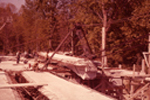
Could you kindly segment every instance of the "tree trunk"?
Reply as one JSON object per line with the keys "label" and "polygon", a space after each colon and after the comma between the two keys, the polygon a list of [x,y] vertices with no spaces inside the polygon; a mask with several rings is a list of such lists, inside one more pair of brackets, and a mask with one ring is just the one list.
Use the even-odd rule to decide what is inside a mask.
{"label": "tree trunk", "polygon": [[105,48],[106,50],[106,34],[107,20],[107,14],[105,9],[104,8],[104,3],[102,9],[103,17],[103,21],[102,34],[102,63],[103,67],[106,67],[107,65],[107,58]]}
{"label": "tree trunk", "polygon": [[20,46],[19,40],[19,36],[17,34],[16,39],[17,51],[20,51],[19,44]]}

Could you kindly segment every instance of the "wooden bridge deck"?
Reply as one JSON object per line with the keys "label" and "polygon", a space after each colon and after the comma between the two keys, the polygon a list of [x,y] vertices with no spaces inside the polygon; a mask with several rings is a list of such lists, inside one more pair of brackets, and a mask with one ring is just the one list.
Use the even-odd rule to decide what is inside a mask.
{"label": "wooden bridge deck", "polygon": [[69,82],[50,73],[46,72],[38,72],[28,71],[24,71],[26,72],[22,72],[22,74],[29,82],[40,83],[45,83],[49,85],[47,86],[43,86],[43,87],[39,89],[40,92],[46,96],[51,100],[114,100],[114,99],[104,94],[98,92],[87,87],[83,86],[79,84],[74,84],[76,83]]}
{"label": "wooden bridge deck", "polygon": [[[4,89],[0,88],[0,100],[21,100],[19,96],[18,98],[18,95],[15,93],[16,92],[12,90],[14,89],[8,88],[2,88]],[[7,77],[5,73],[6,72],[0,71],[0,86],[3,85],[9,84],[9,82]]]}

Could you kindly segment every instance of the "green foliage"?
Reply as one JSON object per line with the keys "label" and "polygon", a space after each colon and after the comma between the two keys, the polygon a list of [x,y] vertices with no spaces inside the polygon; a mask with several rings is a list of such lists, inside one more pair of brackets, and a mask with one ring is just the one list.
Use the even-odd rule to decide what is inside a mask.
{"label": "green foliage", "polygon": [[[0,47],[0,51],[4,53],[7,53],[12,52],[11,48],[10,48],[13,44],[15,42],[10,42],[15,39],[14,38],[12,35],[13,35],[12,22],[12,16],[13,18],[15,11],[16,13],[16,7],[12,4],[0,4],[0,28],[1,26],[0,35],[0,40],[1,38],[0,45],[1,43]],[[1,27],[2,26],[4,27]]]}
{"label": "green foliage", "polygon": [[150,29],[150,10],[149,10],[150,8],[150,4],[149,0],[144,0],[146,1],[142,3],[142,6],[138,6],[133,12],[132,14],[134,14],[132,15],[136,17],[132,17],[132,19],[130,20],[132,20],[134,25],[139,25],[148,29]]}
{"label": "green foliage", "polygon": [[[103,26],[104,22],[103,20],[104,16],[103,10],[106,11],[107,20],[106,25],[106,31],[107,35],[106,44],[106,54],[108,58],[108,62],[109,66],[118,66],[119,63],[129,65],[127,64],[131,65],[136,62],[134,62],[135,55],[138,53],[142,54],[143,51],[147,51],[147,37],[149,26],[149,17],[145,18],[146,17],[144,12],[148,12],[149,15],[149,4],[147,0],[106,0],[102,1],[92,0],[77,0],[76,2],[72,4],[71,9],[70,7],[73,16],[75,16],[70,20],[73,22],[80,22],[84,25],[88,26],[84,29],[89,31],[88,32],[87,37],[93,51],[94,51],[97,56],[98,54],[100,58],[101,57],[99,54],[101,50],[101,27]],[[139,19],[139,15],[142,14],[143,12],[143,16],[140,17],[142,20],[138,20],[137,22],[136,18],[138,18]],[[100,24],[97,26],[93,25],[95,24]],[[90,28],[88,25],[91,25]],[[139,11],[140,8],[140,13]],[[136,14],[139,13],[141,14]]]}
{"label": "green foliage", "polygon": [[[48,48],[52,48],[54,47],[49,47],[49,39],[51,38],[54,43],[57,43],[54,41],[58,40],[57,35],[59,35],[54,32],[57,32],[55,28],[54,29],[56,22],[57,24],[57,12],[56,7],[57,3],[56,0],[50,0],[52,1],[47,0],[43,1],[39,0],[26,0],[26,5],[21,8],[21,13],[15,18],[17,19],[15,23],[14,21],[14,30],[16,30],[16,34],[18,34],[21,36],[15,35],[18,36],[17,38],[21,37],[19,36],[23,37],[22,41],[19,41],[20,39],[18,41],[18,44],[22,44],[23,48],[20,47],[20,49],[23,49],[22,51],[30,51],[36,50],[38,51],[43,50],[47,50]],[[57,44],[56,44],[51,45],[57,47],[54,45],[59,45]],[[18,30],[19,29],[21,30]],[[22,32],[19,32],[20,31]]]}
{"label": "green foliage", "polygon": [[[102,27],[106,27],[106,54],[108,58],[108,62],[109,66],[118,66],[118,64],[124,64],[130,66],[135,63],[135,57],[137,53],[142,54],[143,51],[147,51],[148,39],[148,33],[150,30],[150,22],[149,24],[150,18],[150,4],[149,0],[25,0],[26,4],[20,9],[20,12],[16,13],[13,5],[10,5],[3,7],[0,6],[0,19],[5,19],[2,21],[0,21],[0,27],[7,18],[6,16],[13,16],[13,21],[7,25],[4,29],[0,31],[0,50],[11,52],[19,50],[26,51],[34,50],[41,51],[49,49],[53,50],[57,47],[61,40],[65,37],[69,30],[73,28],[75,23],[80,22],[86,34],[87,39],[94,54],[101,58],[101,40],[102,34],[101,36]],[[62,47],[61,50],[70,50],[70,44],[71,38],[69,38]],[[80,45],[79,41],[76,45]]]}

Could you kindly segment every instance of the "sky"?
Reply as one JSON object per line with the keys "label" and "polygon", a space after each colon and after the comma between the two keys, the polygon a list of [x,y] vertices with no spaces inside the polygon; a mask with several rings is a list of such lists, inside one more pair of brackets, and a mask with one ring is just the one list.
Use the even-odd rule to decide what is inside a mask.
{"label": "sky", "polygon": [[25,3],[25,0],[0,0],[0,4],[2,2],[7,3],[11,3],[15,5],[18,9],[22,6],[21,5]]}

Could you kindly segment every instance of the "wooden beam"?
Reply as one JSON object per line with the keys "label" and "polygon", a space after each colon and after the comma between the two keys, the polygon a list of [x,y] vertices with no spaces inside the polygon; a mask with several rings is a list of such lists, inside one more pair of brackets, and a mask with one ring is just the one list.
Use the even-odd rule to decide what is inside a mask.
{"label": "wooden beam", "polygon": [[[150,32],[149,32],[148,45],[148,53],[150,53],[150,36]],[[148,56],[148,63],[150,66],[150,54]],[[148,70],[148,74],[150,74],[150,67],[148,66],[149,67]]]}
{"label": "wooden beam", "polygon": [[34,87],[47,85],[49,84],[39,83],[20,83],[18,84],[0,84],[0,89],[7,88],[20,87],[25,87],[34,86]]}
{"label": "wooden beam", "polygon": [[102,27],[102,51],[103,49],[102,54],[102,68],[107,66],[107,62],[106,49],[105,51],[106,47],[106,32],[105,27]]}
{"label": "wooden beam", "polygon": [[57,47],[53,53],[45,64],[42,69],[46,68],[47,70],[48,65],[51,61],[51,60],[56,53],[67,39],[70,35],[72,31],[68,32],[68,33]]}
{"label": "wooden beam", "polygon": [[[60,54],[55,54],[52,60],[50,61],[54,60],[52,61],[57,61],[58,64],[57,65],[61,66],[65,66],[74,72],[80,77],[84,80],[91,80],[95,78],[96,78],[97,72],[97,66],[94,65],[94,60],[92,63],[92,61],[88,59],[75,57],[62,55]],[[45,57],[45,53],[41,53],[43,52],[39,53],[39,55]],[[53,51],[52,53],[49,53],[49,56],[52,56],[53,55]]]}
{"label": "wooden beam", "polygon": [[0,74],[5,74],[5,72],[0,72]]}
{"label": "wooden beam", "polygon": [[148,89],[148,87],[150,84],[150,83],[147,83],[147,84],[138,90],[136,90],[138,91],[134,93],[128,100],[132,100],[133,99],[138,95],[139,95],[139,92],[140,94],[143,90]]}

